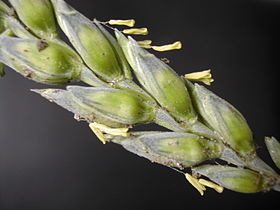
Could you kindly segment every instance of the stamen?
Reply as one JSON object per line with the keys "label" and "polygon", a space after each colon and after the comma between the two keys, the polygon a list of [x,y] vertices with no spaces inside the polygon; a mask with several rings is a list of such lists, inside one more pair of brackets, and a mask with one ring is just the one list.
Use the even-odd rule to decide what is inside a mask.
{"label": "stamen", "polygon": [[138,44],[143,48],[149,49],[153,47],[150,45],[152,42],[151,40],[144,40],[142,41],[137,41]]}
{"label": "stamen", "polygon": [[195,72],[187,74],[184,75],[185,78],[190,80],[203,82],[204,83],[208,85],[209,85],[215,80],[212,77],[211,71],[210,69],[208,70],[201,71],[199,72]]}
{"label": "stamen", "polygon": [[167,51],[171,50],[180,49],[182,48],[182,43],[180,41],[176,41],[178,42],[173,42],[175,43],[171,44],[160,46],[152,46],[152,50],[153,49],[157,51]]}
{"label": "stamen", "polygon": [[212,182],[208,180],[202,179],[197,180],[199,181],[199,183],[205,186],[212,188],[219,193],[222,193],[224,188],[223,187]]}
{"label": "stamen", "polygon": [[136,42],[140,45],[150,45],[152,42],[152,40],[143,40],[142,41],[138,41]]}
{"label": "stamen", "polygon": [[199,183],[198,179],[197,179],[189,174],[187,173],[185,173],[185,177],[191,185],[197,189],[201,195],[202,197],[204,194],[204,192],[206,189],[203,185]]}
{"label": "stamen", "polygon": [[126,29],[122,31],[122,32],[126,34],[139,35],[147,35],[148,33],[148,29],[146,28],[133,28],[129,29]]}
{"label": "stamen", "polygon": [[124,25],[129,27],[133,27],[135,25],[135,21],[134,19],[131,19],[127,20],[111,20],[107,22],[111,25]]}
{"label": "stamen", "polygon": [[97,128],[95,127],[94,123],[90,123],[89,126],[94,133],[103,144],[106,144],[106,139],[102,132]]}
{"label": "stamen", "polygon": [[108,134],[121,136],[126,137],[130,134],[127,133],[129,129],[127,128],[112,128],[108,126],[94,122],[95,123],[90,123],[92,124],[91,126],[96,128],[101,131]]}

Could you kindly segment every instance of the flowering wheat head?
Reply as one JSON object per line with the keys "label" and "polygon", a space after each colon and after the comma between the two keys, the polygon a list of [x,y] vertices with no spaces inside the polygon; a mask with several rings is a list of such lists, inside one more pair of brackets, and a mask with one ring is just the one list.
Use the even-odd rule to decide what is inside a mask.
{"label": "flowering wheat head", "polygon": [[[0,1],[0,75],[4,76],[4,65],[7,65],[25,77],[34,81],[47,84],[65,85],[73,81],[86,82],[86,86],[69,85],[64,89],[41,89],[32,90],[51,101],[74,113],[75,119],[87,121],[90,127],[102,143],[113,142],[121,145],[127,150],[152,161],[166,166],[184,175],[187,180],[203,195],[207,186],[221,193],[224,187],[237,192],[250,193],[273,190],[280,191],[280,177],[275,171],[258,157],[250,128],[242,114],[230,104],[200,84],[191,82],[196,81],[209,85],[213,82],[210,70],[195,72],[180,76],[165,62],[152,54],[152,50],[161,51],[180,49],[183,45],[179,41],[162,46],[152,45],[152,40],[143,40],[137,41],[126,34],[137,35],[148,35],[148,28],[130,28],[135,26],[135,20],[111,20],[103,22],[96,20],[90,20],[62,0],[10,0],[12,8]],[[265,142],[272,158],[278,168],[280,167],[280,143],[273,137],[266,137]],[[154,123],[169,129],[169,131],[146,131],[136,132],[129,130],[136,125]],[[74,49],[58,37],[57,23],[73,45]],[[222,160],[226,164],[209,164],[209,160]],[[122,31],[118,30],[114,25],[121,25],[129,27]],[[186,173],[189,167],[192,173]]]}

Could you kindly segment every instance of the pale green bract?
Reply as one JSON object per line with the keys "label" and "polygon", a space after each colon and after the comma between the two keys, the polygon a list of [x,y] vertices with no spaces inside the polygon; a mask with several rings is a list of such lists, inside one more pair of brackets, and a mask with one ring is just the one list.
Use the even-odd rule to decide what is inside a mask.
{"label": "pale green bract", "polygon": [[[180,77],[171,67],[144,48],[155,49],[177,49],[182,48],[171,45],[165,46],[151,46],[150,39],[145,45],[141,45],[131,37],[126,37],[121,31],[107,24],[134,26],[135,20],[114,20],[103,22],[96,20],[90,20],[62,0],[9,0],[16,12],[0,0],[0,63],[0,76],[4,76],[4,65],[7,65],[25,77],[40,83],[60,85],[65,85],[74,81],[84,82],[88,86],[69,85],[65,88],[53,88],[31,90],[75,114],[75,119],[87,121],[91,129],[103,143],[110,142],[119,144],[129,151],[152,161],[166,166],[184,175],[187,180],[203,195],[208,186],[220,193],[226,188],[237,192],[250,193],[273,190],[280,191],[280,179],[279,174],[258,157],[251,129],[242,114],[230,104],[199,84],[191,82],[185,78],[203,82],[209,85],[213,80],[209,70]],[[280,167],[280,143],[273,137],[266,137],[265,141],[269,153],[278,168]],[[137,125],[155,123],[168,129],[168,131],[144,131],[136,132],[127,130]],[[59,38],[57,31],[57,23],[69,39],[75,50]],[[194,175],[183,172],[183,170],[190,167]],[[123,30],[134,33],[140,29]],[[201,175],[214,182],[200,178]],[[222,165],[213,163],[220,163],[219,160],[223,160]],[[138,79],[139,85],[133,79]],[[111,32],[115,33],[114,37]]]}
{"label": "pale green bract", "polygon": [[47,0],[9,0],[11,4],[16,11],[19,18],[31,31],[39,37],[41,38],[45,38],[52,39],[58,37],[56,29],[55,18],[53,14],[53,11],[51,2]]}

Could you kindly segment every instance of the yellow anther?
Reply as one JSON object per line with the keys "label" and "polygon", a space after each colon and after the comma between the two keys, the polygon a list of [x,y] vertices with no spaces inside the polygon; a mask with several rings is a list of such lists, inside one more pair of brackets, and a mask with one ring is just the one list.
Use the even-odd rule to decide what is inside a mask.
{"label": "yellow anther", "polygon": [[212,182],[207,180],[201,179],[199,179],[199,182],[205,186],[212,188],[217,192],[220,193],[222,193],[224,189],[223,187]]}
{"label": "yellow anther", "polygon": [[223,187],[212,182],[204,179],[199,179],[199,181],[198,179],[199,183],[210,188],[212,188],[219,193],[222,193],[224,188]]}
{"label": "yellow anther", "polygon": [[140,45],[150,45],[152,42],[152,40],[143,40],[142,41],[138,41],[136,42]]}
{"label": "yellow anther", "polygon": [[90,123],[89,126],[94,133],[103,144],[106,144],[106,139],[104,135],[99,129],[95,127],[94,123]]}
{"label": "yellow anther", "polygon": [[207,189],[200,183],[199,184],[199,180],[187,173],[185,173],[185,177],[190,184],[198,190],[202,197],[204,195],[204,191]]}
{"label": "yellow anther", "polygon": [[107,22],[111,25],[124,25],[129,27],[133,27],[135,25],[135,21],[134,19],[131,19],[127,20],[111,20]]}
{"label": "yellow anther", "polygon": [[204,83],[208,85],[209,85],[215,80],[212,77],[211,70],[209,69],[210,70],[205,70],[200,72],[196,72],[187,74],[184,75],[185,78],[190,80],[203,82]]}
{"label": "yellow anther", "polygon": [[148,33],[148,29],[146,28],[133,28],[129,29],[126,29],[122,31],[122,32],[126,34],[141,35],[147,35]]}
{"label": "yellow anther", "polygon": [[152,42],[152,40],[144,40],[142,41],[137,41],[138,44],[143,48],[149,49],[153,47],[150,45]]}
{"label": "yellow anther", "polygon": [[90,123],[92,124],[91,126],[96,128],[103,132],[108,134],[122,136],[127,137],[128,135],[128,128],[112,128],[108,126],[94,122],[95,123]]}
{"label": "yellow anther", "polygon": [[179,41],[177,41],[171,44],[160,46],[152,46],[152,49],[158,51],[167,51],[171,50],[180,49],[182,48],[182,43]]}

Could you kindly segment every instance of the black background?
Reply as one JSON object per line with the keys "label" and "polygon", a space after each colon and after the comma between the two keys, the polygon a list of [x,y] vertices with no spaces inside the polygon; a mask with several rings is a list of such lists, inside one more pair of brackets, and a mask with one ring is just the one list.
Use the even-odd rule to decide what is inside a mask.
{"label": "black background", "polygon": [[[25,79],[10,69],[6,69],[7,75],[0,80],[0,210],[50,210],[131,209],[213,209],[255,209],[259,207],[267,207],[280,202],[276,200],[279,193],[275,192],[252,194],[240,194],[227,190],[221,195],[209,189],[203,197],[189,184],[185,180],[183,176],[163,166],[151,162],[123,150],[120,146],[112,144],[101,145],[85,123],[75,121],[72,114],[29,91],[32,88],[42,88],[47,87]],[[67,0],[70,4],[88,17],[101,20],[135,18],[139,27],[147,26],[150,30],[149,38],[159,45],[181,40],[184,46],[182,50],[162,53],[155,53],[160,57],[166,57],[171,61],[170,65],[180,74],[212,68],[215,80],[210,89],[236,106],[245,116],[254,132],[260,156],[273,166],[263,142],[263,137],[273,135],[280,139],[278,122],[279,112],[278,72],[280,64],[279,55],[279,37],[280,0],[232,0],[134,1]],[[143,129],[153,129],[153,126],[142,126]]]}

